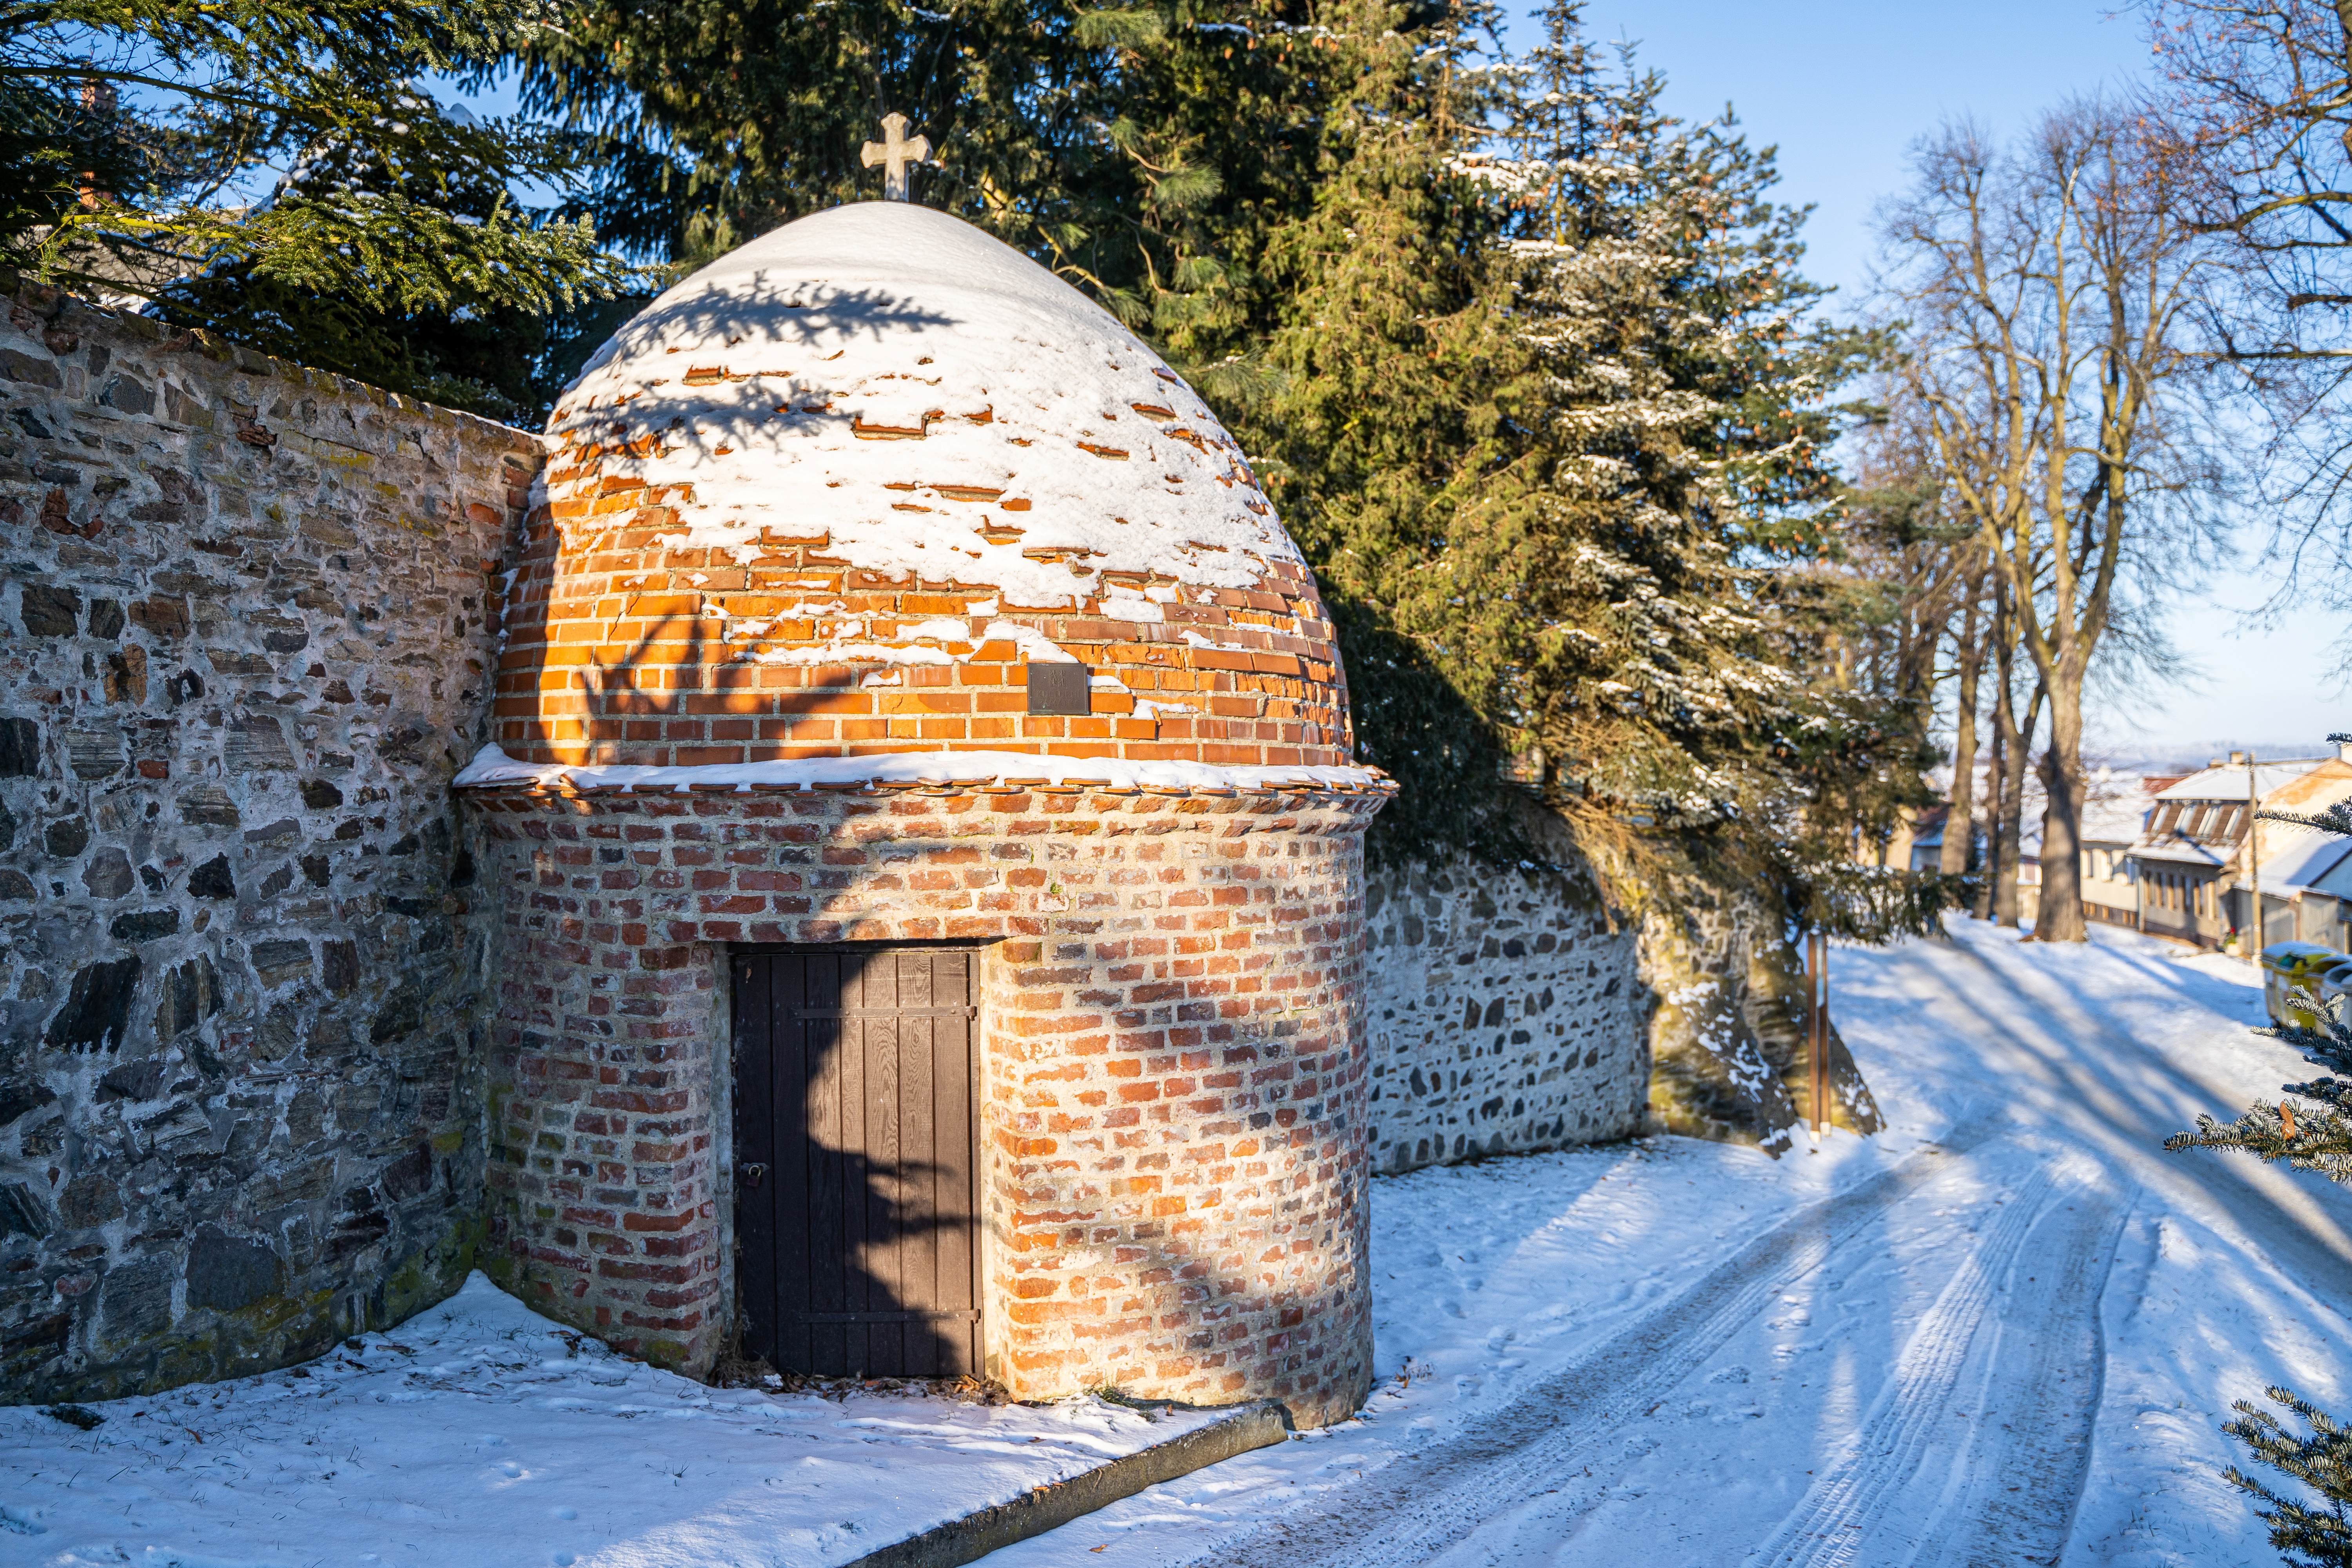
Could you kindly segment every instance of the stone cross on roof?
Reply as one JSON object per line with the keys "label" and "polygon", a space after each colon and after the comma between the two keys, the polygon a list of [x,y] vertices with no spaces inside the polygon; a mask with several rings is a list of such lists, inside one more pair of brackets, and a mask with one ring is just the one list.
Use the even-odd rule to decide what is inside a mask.
{"label": "stone cross on roof", "polygon": [[885,200],[910,201],[908,170],[910,165],[929,158],[931,149],[927,138],[919,135],[909,140],[903,135],[908,122],[904,115],[894,111],[885,116],[882,121],[886,140],[881,142],[866,142],[862,148],[862,161],[865,166],[886,165]]}

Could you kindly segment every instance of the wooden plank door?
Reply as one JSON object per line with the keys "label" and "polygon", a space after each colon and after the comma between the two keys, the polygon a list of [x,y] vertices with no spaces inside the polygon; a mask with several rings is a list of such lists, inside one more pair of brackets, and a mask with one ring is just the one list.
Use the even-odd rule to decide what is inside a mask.
{"label": "wooden plank door", "polygon": [[748,1351],[781,1369],[824,1375],[948,1377],[979,1371],[979,1326],[972,956],[968,951],[928,948],[804,948],[743,950],[734,962],[738,1276]]}

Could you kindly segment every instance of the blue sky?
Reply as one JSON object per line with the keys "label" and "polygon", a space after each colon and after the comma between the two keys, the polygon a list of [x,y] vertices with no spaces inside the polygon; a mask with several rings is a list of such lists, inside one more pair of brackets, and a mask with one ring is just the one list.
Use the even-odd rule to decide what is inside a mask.
{"label": "blue sky", "polygon": [[[2023,127],[2038,110],[2072,94],[2140,79],[2148,54],[2137,20],[2094,0],[1973,0],[1961,5],[1917,0],[1592,0],[1585,16],[1591,37],[1639,40],[1643,59],[1669,78],[1668,107],[1689,117],[1713,115],[1730,103],[1754,143],[1778,145],[1785,200],[1812,204],[1808,269],[1850,299],[1868,285],[1873,206],[1905,182],[1908,145],[1948,116],[1973,116],[1999,132]],[[2122,761],[2247,745],[2314,749],[2329,730],[2352,729],[2352,699],[2326,677],[2342,618],[2322,612],[2302,611],[2261,628],[2248,616],[2280,586],[2246,538],[2243,562],[2185,598],[2170,617],[2175,643],[2204,669],[2204,679],[2145,690],[2135,712],[2105,714],[2093,722],[2093,742]]]}

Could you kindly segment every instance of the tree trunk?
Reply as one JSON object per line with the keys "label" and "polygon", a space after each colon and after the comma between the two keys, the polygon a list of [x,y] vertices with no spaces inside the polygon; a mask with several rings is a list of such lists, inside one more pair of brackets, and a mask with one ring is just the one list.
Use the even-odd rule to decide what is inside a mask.
{"label": "tree trunk", "polygon": [[2018,860],[2021,845],[2021,801],[2020,797],[2023,769],[2011,763],[2023,760],[2012,710],[1997,697],[1995,710],[1998,746],[2001,753],[2000,794],[1997,819],[1990,825],[1994,863],[1991,877],[1993,919],[1999,926],[2015,929],[2021,926],[2018,895]]}
{"label": "tree trunk", "polygon": [[2081,690],[2079,679],[2064,679],[2072,672],[2062,666],[2060,689],[2052,691],[2053,734],[2041,765],[2046,797],[2041,860],[2042,882],[2033,941],[2082,942],[2087,940],[2080,888],[2081,821],[2086,794],[2081,762]]}
{"label": "tree trunk", "polygon": [[1983,859],[1979,868],[1972,913],[1979,920],[1992,919],[1994,886],[1999,875],[2000,854],[1998,828],[2003,796],[2006,733],[1997,703],[1986,785],[1988,791]]}
{"label": "tree trunk", "polygon": [[1999,774],[1997,815],[1989,826],[1994,862],[1990,874],[1993,918],[1999,925],[2014,929],[2020,925],[2017,890],[2021,790],[2027,738],[2020,736],[2014,706],[2015,616],[2006,585],[1998,599],[1992,634],[1996,681],[1992,700]]}
{"label": "tree trunk", "polygon": [[2038,683],[2021,721],[2008,712],[2007,700],[1999,702],[2008,734],[2003,762],[2002,796],[1999,831],[2000,845],[2000,872],[1995,887],[1995,914],[1998,924],[2015,929],[2021,929],[2021,907],[2019,889],[2021,867],[2021,833],[2024,782],[2044,693]]}
{"label": "tree trunk", "polygon": [[1945,876],[1958,876],[1967,870],[1973,837],[1979,690],[1985,651],[1984,639],[1979,636],[1979,582],[1971,582],[1966,590],[1969,600],[1958,648],[1958,687],[1950,804],[1939,855],[1939,869]]}

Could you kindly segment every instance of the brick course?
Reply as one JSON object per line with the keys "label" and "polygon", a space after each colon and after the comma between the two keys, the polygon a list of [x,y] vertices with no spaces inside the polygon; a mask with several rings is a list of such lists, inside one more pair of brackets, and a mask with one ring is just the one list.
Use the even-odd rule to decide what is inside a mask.
{"label": "brick course", "polygon": [[724,946],[738,942],[963,941],[980,949],[984,1331],[990,1371],[1022,1397],[1046,1398],[1096,1385],[1203,1403],[1279,1397],[1304,1426],[1345,1417],[1371,1381],[1367,1247],[1361,836],[1383,792],[917,788],[739,792],[704,787],[685,793],[470,790],[506,901],[491,1062],[490,1228],[506,1281],[539,1307],[656,1361],[699,1369],[721,1350],[731,1312]]}

